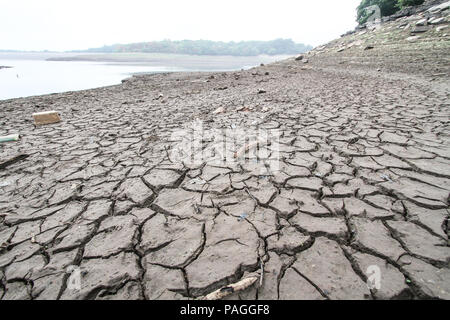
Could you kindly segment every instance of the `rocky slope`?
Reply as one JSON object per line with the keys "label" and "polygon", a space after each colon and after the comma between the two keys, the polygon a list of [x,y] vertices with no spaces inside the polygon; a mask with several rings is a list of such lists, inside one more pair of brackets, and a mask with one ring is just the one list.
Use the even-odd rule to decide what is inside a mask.
{"label": "rocky slope", "polygon": [[[229,299],[343,299],[450,298],[449,196],[450,178],[448,5],[438,12],[422,12],[384,23],[380,27],[355,32],[305,54],[303,59],[295,58],[245,71],[224,73],[173,73],[134,77],[117,86],[0,102],[0,135],[21,133],[20,141],[0,144],[0,298],[7,299],[189,299],[199,297],[255,273],[262,279],[244,291],[232,294]],[[176,149],[197,127],[179,130],[197,120],[203,127],[200,144],[193,146],[194,156],[204,150],[210,152],[199,163],[177,158]],[[63,122],[35,128],[31,113],[46,110],[59,110]],[[271,143],[258,143],[254,152],[241,133],[278,132],[279,137]],[[238,142],[220,149],[228,135]],[[71,285],[79,270],[80,288]],[[435,25],[429,18],[445,18]]]}

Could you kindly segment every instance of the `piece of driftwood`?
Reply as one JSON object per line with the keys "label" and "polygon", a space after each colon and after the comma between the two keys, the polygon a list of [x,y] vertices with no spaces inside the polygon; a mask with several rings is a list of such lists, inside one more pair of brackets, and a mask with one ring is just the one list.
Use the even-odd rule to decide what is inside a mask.
{"label": "piece of driftwood", "polygon": [[29,157],[29,155],[27,154],[20,154],[5,160],[4,161],[0,160],[0,170],[3,169],[4,169],[8,166],[13,164],[17,162],[25,159]]}
{"label": "piece of driftwood", "polygon": [[235,292],[242,291],[248,288],[254,284],[260,277],[257,275],[253,275],[243,279],[236,283],[227,286],[217,290],[205,296],[199,298],[199,300],[219,300]]}

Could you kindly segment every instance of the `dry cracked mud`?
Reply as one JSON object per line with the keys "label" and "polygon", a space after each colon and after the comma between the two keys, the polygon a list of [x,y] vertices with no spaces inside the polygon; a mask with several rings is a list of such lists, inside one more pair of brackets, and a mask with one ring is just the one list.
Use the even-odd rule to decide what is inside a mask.
{"label": "dry cracked mud", "polygon": [[[449,195],[450,191],[450,133],[448,36],[436,32],[421,42],[375,40],[401,20],[365,34],[372,36],[345,50],[335,51],[354,36],[346,36],[325,47],[306,54],[309,63],[292,59],[239,72],[213,73],[176,73],[135,76],[120,85],[90,90],[10,100],[0,102],[0,134],[21,133],[20,141],[0,144],[0,298],[5,299],[193,299],[240,280],[248,273],[263,272],[262,280],[245,291],[233,293],[229,299],[450,299]],[[265,162],[251,156],[222,164],[208,161],[194,165],[172,160],[170,151],[174,144],[173,133],[185,124],[196,120],[202,121],[205,130],[221,128],[249,128],[279,131],[279,165],[275,171]],[[35,127],[30,114],[45,110],[57,110],[63,119],[61,123]],[[379,288],[368,288],[370,266],[378,266],[381,275]],[[74,267],[80,269],[81,287],[78,291],[67,285]],[[200,148],[211,148],[221,137],[212,135],[204,139]],[[363,50],[367,42],[375,47],[371,50]]]}

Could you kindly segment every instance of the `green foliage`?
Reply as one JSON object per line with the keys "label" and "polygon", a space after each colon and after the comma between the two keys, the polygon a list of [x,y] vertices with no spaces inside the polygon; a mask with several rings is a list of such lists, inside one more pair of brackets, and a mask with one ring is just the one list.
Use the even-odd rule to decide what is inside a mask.
{"label": "green foliage", "polygon": [[244,56],[254,56],[264,54],[268,55],[287,54],[296,54],[310,50],[312,47],[307,45],[295,43],[290,39],[277,39],[270,41],[252,41],[230,42],[220,42],[205,40],[190,40],[174,41],[168,40],[148,42],[128,44],[118,44],[99,48],[89,49],[88,52],[134,52],[157,53],[192,54],[193,55],[221,55]]}
{"label": "green foliage", "polygon": [[410,6],[419,5],[423,3],[425,1],[423,0],[398,0],[398,4],[400,8],[402,8]]}
{"label": "green foliage", "polygon": [[425,0],[362,0],[360,4],[357,8],[357,22],[360,24],[364,24],[372,14],[364,9],[368,7],[374,5],[380,6],[381,16],[388,16],[393,14],[399,10],[409,6],[418,5],[422,4]]}
{"label": "green foliage", "polygon": [[399,10],[398,4],[398,0],[363,0],[357,8],[357,21],[361,24],[365,23],[372,14],[364,9],[368,7],[374,5],[378,5],[380,9],[382,16],[387,16],[392,14]]}

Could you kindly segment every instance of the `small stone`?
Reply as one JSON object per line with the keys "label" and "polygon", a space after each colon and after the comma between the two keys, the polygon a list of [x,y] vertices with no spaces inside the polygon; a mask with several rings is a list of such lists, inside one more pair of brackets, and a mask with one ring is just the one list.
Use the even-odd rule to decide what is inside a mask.
{"label": "small stone", "polygon": [[427,32],[429,29],[429,27],[425,26],[417,26],[412,29],[411,34],[422,33]]}
{"label": "small stone", "polygon": [[433,19],[428,23],[435,25],[440,24],[445,22],[445,18],[443,17],[439,18]]}
{"label": "small stone", "polygon": [[420,36],[411,36],[405,39],[408,41],[414,41],[420,38]]}
{"label": "small stone", "polygon": [[416,26],[422,26],[426,25],[428,20],[425,18],[423,19],[422,19],[416,22]]}
{"label": "small stone", "polygon": [[220,114],[225,112],[225,108],[224,107],[220,107],[216,109],[213,113],[214,114]]}

